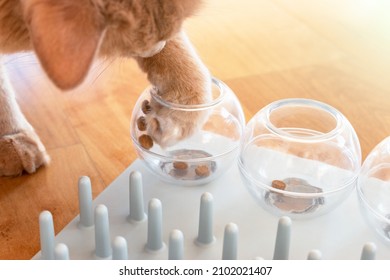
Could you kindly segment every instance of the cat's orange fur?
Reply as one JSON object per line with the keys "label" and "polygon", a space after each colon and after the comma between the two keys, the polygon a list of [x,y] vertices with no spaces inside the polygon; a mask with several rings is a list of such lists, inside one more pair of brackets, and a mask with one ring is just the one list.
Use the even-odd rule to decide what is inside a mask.
{"label": "cat's orange fur", "polygon": [[[135,57],[141,68],[148,74],[148,78],[163,98],[169,101],[184,104],[199,104],[205,101],[210,87],[210,77],[206,68],[199,59],[181,28],[182,22],[197,10],[201,1],[197,0],[0,0],[0,63],[1,54],[33,50],[50,79],[60,88],[65,90],[73,88],[80,84],[86,76],[94,59],[98,56],[110,57],[115,56]],[[17,175],[25,171],[32,173],[50,161],[44,147],[33,129],[21,112],[15,100],[14,93],[0,65],[0,175]],[[167,113],[155,106],[153,113],[148,118],[148,133],[152,136],[154,141],[162,145],[170,144],[192,133],[192,128],[196,126],[197,116],[170,118]],[[171,136],[165,128],[174,125],[179,127],[180,135]]]}

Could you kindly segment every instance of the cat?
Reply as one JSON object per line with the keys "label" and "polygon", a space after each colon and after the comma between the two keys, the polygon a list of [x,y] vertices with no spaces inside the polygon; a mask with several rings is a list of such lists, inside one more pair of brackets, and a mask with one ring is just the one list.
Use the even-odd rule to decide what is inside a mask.
{"label": "cat", "polygon": [[[15,176],[24,173],[34,173],[39,167],[49,164],[50,157],[34,129],[25,118],[16,102],[12,87],[1,65],[1,54],[8,54],[17,52],[34,51],[42,67],[51,81],[60,89],[67,90],[74,88],[82,83],[96,57],[132,57],[138,62],[140,69],[146,72],[149,81],[160,96],[170,102],[184,104],[202,104],[208,100],[211,89],[211,80],[210,73],[197,54],[182,28],[183,21],[194,14],[201,6],[202,0],[0,0],[0,176]],[[196,114],[189,116],[171,116],[155,104],[151,103],[152,111],[147,120],[148,133],[156,143],[166,146],[189,136],[193,131],[199,118]],[[173,126],[180,133],[171,134],[167,128]]]}

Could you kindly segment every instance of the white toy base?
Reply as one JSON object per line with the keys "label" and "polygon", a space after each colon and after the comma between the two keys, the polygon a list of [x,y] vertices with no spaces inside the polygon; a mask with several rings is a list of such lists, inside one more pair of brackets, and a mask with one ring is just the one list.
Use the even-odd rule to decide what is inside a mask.
{"label": "white toy base", "polygon": [[[124,237],[127,242],[128,259],[168,259],[168,247],[170,234],[175,229],[181,230],[184,237],[183,259],[222,259],[225,226],[232,223],[238,225],[237,259],[254,259],[259,258],[272,259],[274,255],[277,228],[279,218],[268,213],[259,206],[249,193],[243,183],[236,165],[215,181],[206,185],[193,187],[172,185],[162,182],[149,172],[141,161],[137,160],[131,165],[109,186],[93,202],[93,208],[102,204],[107,207],[109,219],[109,237],[112,242],[116,236]],[[359,210],[356,193],[354,191],[351,196],[335,210],[326,215],[307,220],[292,220],[290,242],[288,250],[288,259],[307,259],[310,251],[320,250],[323,259],[360,259],[364,245],[372,241],[376,246],[376,259],[390,259],[390,246],[368,227]],[[154,252],[145,249],[148,233],[148,218],[140,222],[129,222],[129,174],[134,171],[138,171],[142,174],[143,182],[143,194],[145,211],[148,215],[148,204],[154,197],[161,201],[162,209],[162,240],[164,247]],[[78,216],[67,225],[58,235],[54,237],[53,244],[66,244],[69,250],[69,259],[95,259],[95,227],[85,228],[79,226],[80,217]],[[205,192],[213,194],[213,221],[212,228],[215,241],[207,246],[197,244],[200,209],[200,199]],[[41,251],[33,258],[41,259]]]}

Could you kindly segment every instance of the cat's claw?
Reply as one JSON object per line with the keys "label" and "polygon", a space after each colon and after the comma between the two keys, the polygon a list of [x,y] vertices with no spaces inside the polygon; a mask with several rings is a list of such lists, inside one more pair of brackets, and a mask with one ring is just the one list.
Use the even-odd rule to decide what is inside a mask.
{"label": "cat's claw", "polygon": [[40,167],[46,165],[51,161],[44,147],[39,138],[34,131],[22,131],[17,133],[9,135],[3,135],[0,139],[0,176],[16,176],[20,175],[24,172],[33,173]]}

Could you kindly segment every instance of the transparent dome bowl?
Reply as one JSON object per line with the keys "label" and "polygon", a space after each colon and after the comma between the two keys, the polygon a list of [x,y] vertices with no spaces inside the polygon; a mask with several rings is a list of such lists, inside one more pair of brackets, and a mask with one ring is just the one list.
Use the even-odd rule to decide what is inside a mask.
{"label": "transparent dome bowl", "polygon": [[364,162],[358,179],[357,190],[361,212],[372,229],[373,228],[390,246],[390,137],[387,137],[373,149]]}
{"label": "transparent dome bowl", "polygon": [[238,164],[243,179],[250,192],[264,209],[278,216],[288,216],[292,218],[311,218],[328,212],[340,204],[350,193],[355,186],[361,163],[361,151],[358,138],[352,126],[340,112],[328,105],[314,100],[304,99],[283,99],[270,104],[258,112],[248,123],[241,141],[240,154]]}
{"label": "transparent dome bowl", "polygon": [[[212,97],[210,101],[204,104],[190,105],[173,104],[162,100],[160,96],[147,88],[141,95],[137,102],[133,111],[131,123],[131,137],[139,157],[151,171],[167,182],[183,185],[198,185],[207,183],[215,179],[226,171],[232,164],[236,164],[238,155],[240,140],[245,124],[243,110],[236,96],[228,86],[219,80],[212,78]],[[164,109],[168,115],[172,114],[184,119],[191,118],[194,113],[202,115],[197,123],[199,127],[190,136],[170,145],[162,147],[154,141],[151,147],[145,147],[140,142],[142,137],[148,134],[148,130],[138,124],[141,119],[147,117],[148,112],[142,107],[156,101],[159,107]],[[168,135],[177,133],[177,129],[173,129],[174,125],[165,132],[169,131]]]}

